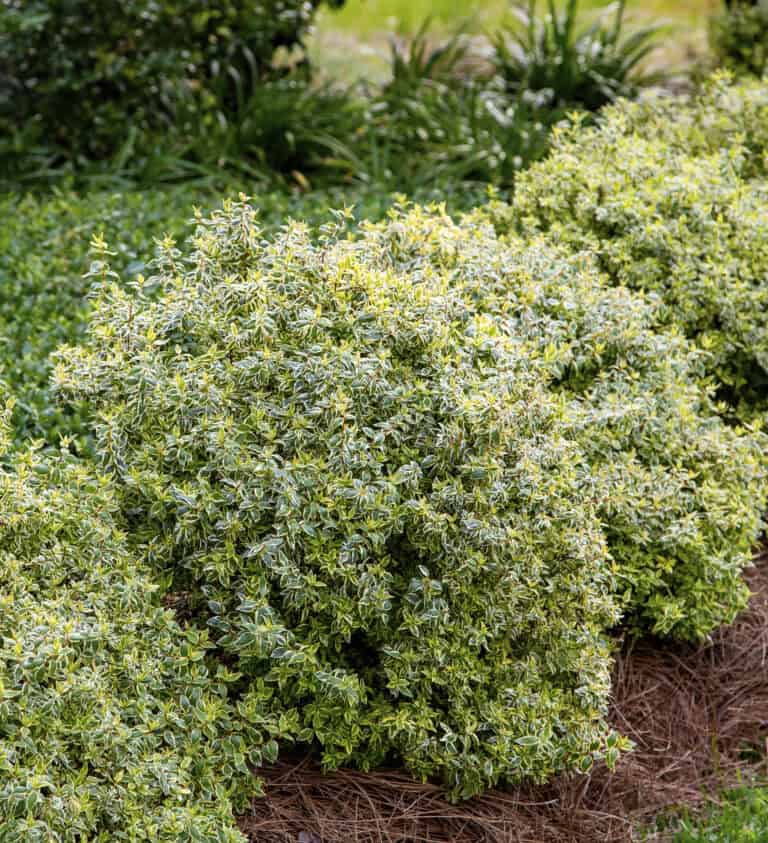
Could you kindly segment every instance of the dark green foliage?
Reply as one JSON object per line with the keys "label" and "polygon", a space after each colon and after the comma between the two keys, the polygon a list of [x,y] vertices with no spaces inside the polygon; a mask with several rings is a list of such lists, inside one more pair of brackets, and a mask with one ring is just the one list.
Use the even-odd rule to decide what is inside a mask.
{"label": "dark green foliage", "polygon": [[79,843],[86,840],[134,843],[177,843],[181,841],[242,842],[233,822],[233,810],[241,810],[259,786],[248,766],[271,756],[280,724],[249,701],[236,707],[230,700],[237,677],[230,670],[209,665],[207,633],[179,628],[171,612],[160,607],[152,579],[128,551],[112,517],[116,507],[107,483],[64,457],[42,458],[32,450],[18,455],[11,472],[0,469],[0,839],[5,843]]}
{"label": "dark green foliage", "polygon": [[242,154],[262,168],[289,175],[298,172],[302,176],[320,172],[323,181],[341,181],[347,170],[345,163],[337,161],[336,154],[339,143],[357,131],[362,121],[362,106],[347,91],[335,89],[331,86],[310,86],[299,78],[288,77],[258,88],[238,111],[236,120],[230,121],[222,137],[215,141],[219,155],[230,149],[232,159]]}
{"label": "dark green foliage", "polygon": [[83,328],[88,307],[87,294],[91,282],[83,277],[89,266],[88,249],[93,236],[103,232],[111,241],[116,265],[129,277],[143,269],[143,258],[152,247],[152,239],[166,233],[183,234],[195,191],[181,190],[122,194],[96,194],[84,199],[64,192],[47,199],[8,196],[0,205],[4,224],[0,230],[0,377],[4,378],[17,398],[13,421],[18,431],[35,436],[51,436],[54,443],[58,432],[82,432],[79,414],[54,408],[48,390],[50,368],[46,358],[60,343],[76,341]]}
{"label": "dark green foliage", "polygon": [[735,0],[713,18],[710,23],[710,44],[719,64],[739,75],[750,74],[762,77],[768,68],[768,6],[763,2],[747,2],[747,0]]}
{"label": "dark green foliage", "polygon": [[622,103],[605,111],[596,128],[557,132],[551,156],[520,177],[511,209],[494,211],[499,228],[547,232],[549,237],[574,250],[594,253],[611,282],[661,294],[666,307],[660,314],[662,321],[678,325],[706,354],[706,367],[715,376],[720,396],[730,402],[744,419],[768,410],[768,219],[765,212],[768,189],[765,172],[768,113],[768,89],[762,82],[732,87],[725,78],[718,78],[694,101],[666,97],[641,104]]}
{"label": "dark green foliage", "polygon": [[202,221],[196,235],[181,252],[167,243],[149,279],[130,294],[121,286],[105,283],[93,316],[90,347],[63,352],[56,380],[95,404],[98,451],[119,485],[133,535],[146,544],[150,558],[198,597],[222,648],[238,658],[240,667],[301,713],[300,739],[319,742],[325,763],[373,766],[399,756],[417,776],[442,776],[454,795],[469,795],[501,779],[546,779],[560,769],[587,769],[594,757],[614,757],[621,743],[603,723],[608,687],[608,653],[600,633],[615,620],[605,545],[589,499],[579,491],[588,466],[567,433],[570,422],[564,397],[545,389],[524,346],[505,336],[453,286],[457,278],[482,283],[471,260],[448,267],[418,257],[425,230],[402,218],[339,240],[331,230],[316,244],[295,224],[266,241],[247,205],[234,204]]}
{"label": "dark green foliage", "polygon": [[548,15],[542,19],[537,12],[538,0],[529,0],[528,6],[516,9],[520,26],[502,31],[494,40],[496,69],[509,90],[517,94],[537,95],[546,98],[549,106],[560,109],[575,108],[595,111],[620,97],[634,97],[641,86],[648,84],[654,78],[642,73],[642,62],[657,45],[658,27],[646,27],[627,34],[624,20],[625,0],[618,0],[612,24],[606,25],[601,19],[588,27],[579,27],[578,0],[569,0],[561,13],[554,0],[547,0]]}
{"label": "dark green foliage", "polygon": [[317,3],[300,0],[183,0],[131,0],[122,3],[115,0],[4,0],[0,5],[0,129],[28,128],[40,138],[79,156],[100,157],[112,154],[125,143],[129,132],[173,126],[179,100],[192,97],[203,115],[233,110],[236,96],[249,96],[272,71],[271,62],[277,46],[292,47],[300,42]]}

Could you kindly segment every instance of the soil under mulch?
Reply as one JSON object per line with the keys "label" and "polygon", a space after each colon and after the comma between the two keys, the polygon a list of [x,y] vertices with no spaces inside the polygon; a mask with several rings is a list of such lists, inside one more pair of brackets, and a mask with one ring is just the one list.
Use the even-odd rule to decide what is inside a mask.
{"label": "soil under mulch", "polygon": [[458,805],[447,804],[437,786],[415,783],[403,772],[362,773],[348,769],[324,774],[309,760],[285,762],[260,772],[266,782],[266,797],[254,803],[251,815],[241,818],[240,829],[258,843],[584,843],[626,843],[639,839],[638,829],[665,808],[695,804],[733,784],[768,775],[768,549],[757,558],[747,577],[754,595],[748,610],[731,626],[716,633],[711,644],[697,648],[637,641],[617,657],[611,722],[634,741],[637,749],[623,757],[613,774],[601,766],[588,776],[564,777],[545,787],[493,791]]}

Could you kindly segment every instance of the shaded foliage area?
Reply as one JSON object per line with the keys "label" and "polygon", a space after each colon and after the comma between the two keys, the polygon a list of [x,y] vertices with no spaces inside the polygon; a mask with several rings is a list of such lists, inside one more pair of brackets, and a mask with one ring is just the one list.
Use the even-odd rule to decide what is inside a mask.
{"label": "shaded foliage area", "polygon": [[[754,595],[749,610],[732,626],[716,632],[713,641],[700,646],[662,645],[656,640],[627,641],[617,657],[613,675],[614,693],[610,719],[617,729],[631,737],[635,745],[611,773],[601,764],[586,777],[560,777],[548,786],[493,790],[459,805],[447,805],[438,785],[416,783],[397,770],[368,773],[346,769],[335,773],[323,772],[308,758],[287,759],[264,769],[266,798],[257,800],[239,824],[251,840],[279,843],[302,833],[316,835],[325,843],[346,843],[350,838],[363,843],[399,843],[404,837],[446,843],[561,843],[566,840],[572,843],[634,843],[645,834],[652,840],[659,816],[667,815],[663,836],[684,843],[725,843],[758,840],[765,825],[765,762],[760,749],[767,726],[768,692],[764,657],[768,646],[768,570],[763,556],[747,577]],[[699,818],[710,800],[722,806],[722,791],[755,780],[754,791],[742,790],[726,801],[724,813],[714,807]],[[690,814],[675,837],[682,805]]]}
{"label": "shaded foliage area", "polygon": [[259,2],[194,0],[190,2],[139,0],[94,3],[64,0],[5,0],[0,6],[0,127],[5,133],[19,130],[26,145],[39,139],[52,140],[70,155],[100,158],[118,151],[129,133],[169,128],[178,122],[180,102],[193,99],[198,118],[213,123],[217,111],[233,110],[237,97],[250,96],[267,77],[274,76],[272,61],[276,49],[300,44],[317,4],[294,0],[263,0]]}

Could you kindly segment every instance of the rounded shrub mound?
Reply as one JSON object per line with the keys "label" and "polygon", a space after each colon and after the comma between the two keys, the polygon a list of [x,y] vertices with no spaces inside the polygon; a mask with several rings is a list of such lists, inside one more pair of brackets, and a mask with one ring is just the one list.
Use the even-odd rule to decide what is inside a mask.
{"label": "rounded shrub mound", "polygon": [[104,464],[116,477],[128,523],[155,563],[172,571],[179,586],[203,598],[220,646],[256,681],[250,693],[258,697],[272,687],[282,706],[296,706],[302,723],[296,738],[320,743],[325,764],[375,765],[401,757],[417,775],[442,775],[455,795],[468,795],[500,779],[545,779],[561,769],[584,768],[616,743],[604,723],[610,664],[601,631],[615,620],[605,544],[589,502],[579,502],[579,477],[588,469],[567,435],[566,401],[543,389],[525,354],[453,289],[449,273],[427,274],[417,283],[373,237],[337,239],[329,230],[314,244],[304,227],[293,224],[272,240],[264,240],[249,206],[238,202],[202,221],[188,251],[165,248],[151,278],[131,294],[118,286],[104,286],[93,315],[91,348],[66,351],[57,378],[95,403],[99,417],[96,435]]}
{"label": "rounded shrub mound", "polygon": [[233,814],[257,788],[248,765],[273,756],[272,737],[278,726],[250,702],[236,707],[231,700],[236,674],[208,666],[209,643],[205,632],[180,629],[171,612],[159,606],[153,581],[126,549],[124,539],[113,523],[114,502],[107,483],[63,456],[44,459],[32,450],[18,455],[12,467],[0,470],[0,828],[3,841],[102,840],[125,842],[199,840],[233,843],[245,840],[235,829]]}
{"label": "rounded shrub mound", "polygon": [[642,629],[699,639],[744,604],[743,568],[759,524],[762,440],[725,427],[699,383],[700,357],[681,336],[653,331],[658,303],[605,285],[589,261],[569,258],[539,243],[502,242],[477,214],[455,224],[437,208],[397,210],[381,224],[363,224],[345,235],[330,226],[316,238],[294,223],[270,240],[262,235],[247,204],[234,202],[201,223],[186,249],[165,243],[150,278],[129,289],[105,282],[96,301],[87,346],[60,351],[55,376],[58,387],[91,403],[102,464],[115,479],[126,524],[153,564],[171,574],[218,634],[217,642],[253,680],[251,696],[276,688],[276,704],[296,707],[301,721],[296,739],[320,743],[325,763],[370,766],[401,757],[418,775],[442,775],[455,795],[471,794],[498,780],[543,779],[562,769],[584,769],[603,753],[612,761],[623,743],[603,725],[609,668],[601,634],[618,621],[617,605]]}
{"label": "rounded shrub mound", "polygon": [[702,96],[692,101],[672,98],[637,104],[623,102],[606,110],[594,129],[575,128],[556,133],[552,155],[519,178],[512,207],[505,212],[496,207],[498,225],[523,233],[544,232],[564,246],[593,252],[612,283],[661,294],[667,309],[659,318],[679,326],[708,356],[708,370],[715,376],[720,396],[730,402],[744,420],[768,410],[768,218],[765,213],[768,191],[765,175],[768,115],[768,85],[759,83],[731,86],[725,77],[716,78]]}

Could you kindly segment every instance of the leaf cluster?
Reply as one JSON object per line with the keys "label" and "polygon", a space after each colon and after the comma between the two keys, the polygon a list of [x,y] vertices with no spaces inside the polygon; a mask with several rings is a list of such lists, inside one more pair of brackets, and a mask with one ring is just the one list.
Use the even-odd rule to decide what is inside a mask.
{"label": "leaf cluster", "polygon": [[658,26],[649,26],[627,33],[624,15],[626,2],[621,0],[615,5],[613,21],[608,25],[601,19],[587,26],[580,26],[578,0],[569,0],[561,13],[553,0],[546,0],[547,14],[544,18],[537,13],[538,0],[529,0],[527,6],[516,7],[517,25],[509,26],[494,37],[494,65],[509,89],[518,93],[535,92],[549,100],[551,106],[561,109],[576,108],[595,111],[621,97],[635,97],[641,87],[653,81],[654,77],[642,70],[644,59],[657,47]]}
{"label": "leaf cluster", "polygon": [[250,769],[272,755],[273,739],[280,729],[280,722],[266,710],[234,699],[237,675],[211,660],[209,635],[193,628],[181,630],[172,613],[160,605],[158,587],[127,545],[113,518],[116,506],[106,481],[63,456],[44,458],[32,449],[18,454],[11,467],[0,470],[0,840],[9,843],[97,841],[210,841],[238,843],[244,839],[235,829],[233,817],[259,789]]}

